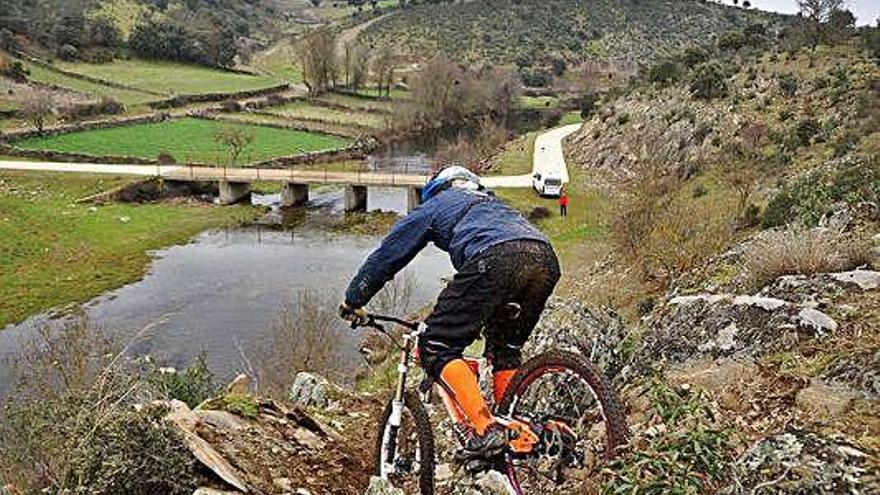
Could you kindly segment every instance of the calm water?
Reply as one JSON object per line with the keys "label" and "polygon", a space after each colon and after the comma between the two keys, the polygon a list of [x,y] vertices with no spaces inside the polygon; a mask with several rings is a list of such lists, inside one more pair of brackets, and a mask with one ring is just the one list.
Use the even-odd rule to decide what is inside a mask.
{"label": "calm water", "polygon": [[[84,305],[90,322],[122,337],[129,337],[148,324],[155,324],[155,330],[131,348],[136,355],[149,354],[169,366],[184,367],[197,353],[205,351],[211,369],[224,380],[242,369],[242,354],[247,355],[266,339],[282,305],[293,302],[298,289],[313,289],[324,295],[329,304],[337,305],[350,278],[363,260],[379,242],[380,237],[333,233],[325,227],[328,218],[339,218],[342,209],[340,188],[313,189],[310,206],[288,214],[275,210],[261,221],[262,225],[204,232],[185,245],[171,247],[155,253],[155,259],[144,279],[103,295]],[[406,270],[416,282],[414,303],[422,305],[430,302],[440,290],[441,278],[451,273],[452,269],[446,254],[430,246]],[[48,314],[42,314],[0,332],[0,364],[17,351],[23,338],[27,340],[40,325],[60,325]],[[405,190],[376,188],[369,191],[369,209],[402,211],[406,205]],[[0,369],[0,394],[8,382],[9,372],[4,363]],[[276,195],[254,197],[254,203],[269,204],[278,203]],[[354,352],[354,340],[339,343]],[[270,224],[296,225],[281,228]]]}

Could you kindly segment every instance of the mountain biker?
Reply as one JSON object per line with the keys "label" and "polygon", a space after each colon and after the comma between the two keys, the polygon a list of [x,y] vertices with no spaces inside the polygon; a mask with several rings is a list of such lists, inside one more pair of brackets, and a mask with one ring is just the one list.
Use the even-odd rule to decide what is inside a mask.
{"label": "mountain biker", "polygon": [[[456,400],[474,428],[475,434],[458,455],[465,462],[491,458],[503,452],[507,445],[506,429],[496,422],[482,396],[476,375],[462,358],[463,351],[483,333],[486,338],[486,358],[492,363],[494,396],[498,403],[521,360],[521,349],[533,330],[560,276],[558,260],[547,238],[527,221],[519,212],[505,204],[480,185],[480,177],[461,166],[452,166],[439,171],[422,190],[422,205],[397,223],[381,244],[366,260],[350,283],[339,315],[356,324],[367,323],[367,313],[363,308],[378,291],[402,269],[430,242],[449,253],[457,273],[451,282],[441,293],[429,317],[425,320],[426,330],[419,339],[420,361],[429,377],[442,383]],[[518,317],[503,314],[511,301],[521,307]]]}

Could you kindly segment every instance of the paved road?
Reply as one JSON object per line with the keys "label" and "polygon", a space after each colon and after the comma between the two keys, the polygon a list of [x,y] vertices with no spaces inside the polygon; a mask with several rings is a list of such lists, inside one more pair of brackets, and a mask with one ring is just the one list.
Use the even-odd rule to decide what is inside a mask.
{"label": "paved road", "polygon": [[[168,165],[142,165],[45,162],[22,161],[0,161],[0,170],[13,170],[90,173],[152,177],[160,177],[172,180],[195,181],[213,181],[226,180],[236,182],[254,182],[259,181],[313,184],[374,185],[408,187],[419,187],[425,184],[429,176],[403,173],[371,172],[340,172],[316,170],[284,169],[233,168]],[[517,176],[492,176],[482,179],[487,187],[509,187],[526,188],[532,186],[532,174],[554,172],[560,175],[564,182],[569,182],[569,177],[562,149],[562,139],[579,129],[580,123],[553,129],[537,137],[533,159],[533,173]]]}
{"label": "paved road", "polygon": [[578,130],[582,124],[573,124],[555,128],[536,137],[533,158],[533,168],[532,173],[518,176],[503,176],[487,177],[482,181],[489,187],[532,187],[532,175],[539,172],[545,175],[552,172],[561,176],[563,183],[569,183],[569,176],[562,148],[562,142],[564,138]]}

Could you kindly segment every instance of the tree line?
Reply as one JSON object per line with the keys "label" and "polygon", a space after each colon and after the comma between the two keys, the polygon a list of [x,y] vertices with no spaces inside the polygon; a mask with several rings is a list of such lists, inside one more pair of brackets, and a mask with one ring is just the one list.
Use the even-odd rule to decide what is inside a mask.
{"label": "tree line", "polygon": [[33,2],[29,0],[5,0],[0,13],[0,48],[17,48],[17,41],[21,36],[53,50],[58,57],[67,60],[79,59],[92,62],[107,62],[126,51],[143,58],[188,62],[217,67],[230,67],[242,52],[243,41],[253,29],[277,13],[272,3],[265,0],[188,0],[172,3],[165,0],[139,0],[143,11],[131,33],[123,33],[116,20],[96,9],[99,3],[95,0],[82,0]]}

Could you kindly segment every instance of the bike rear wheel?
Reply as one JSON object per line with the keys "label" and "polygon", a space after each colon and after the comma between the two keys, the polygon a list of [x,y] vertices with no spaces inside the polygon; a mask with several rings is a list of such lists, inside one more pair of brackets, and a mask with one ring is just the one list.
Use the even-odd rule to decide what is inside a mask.
{"label": "bike rear wheel", "polygon": [[393,487],[400,488],[407,494],[434,495],[435,454],[433,430],[425,407],[414,393],[406,392],[398,426],[392,425],[392,417],[394,412],[393,399],[388,401],[380,420],[375,449],[375,475],[390,482]]}
{"label": "bike rear wheel", "polygon": [[[527,361],[514,376],[497,408],[496,414],[540,426],[564,424],[571,430],[575,437],[560,435],[558,448],[549,448],[539,456],[511,460],[511,479],[520,493],[531,494],[542,493],[584,493],[589,486],[587,476],[614,456],[618,446],[627,442],[628,432],[623,411],[608,381],[599,370],[583,357],[574,353],[556,350],[541,354]],[[549,436],[553,428],[547,428],[544,433]]]}

